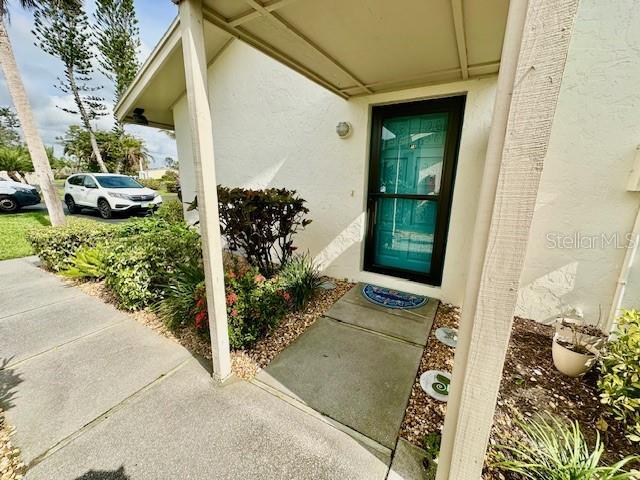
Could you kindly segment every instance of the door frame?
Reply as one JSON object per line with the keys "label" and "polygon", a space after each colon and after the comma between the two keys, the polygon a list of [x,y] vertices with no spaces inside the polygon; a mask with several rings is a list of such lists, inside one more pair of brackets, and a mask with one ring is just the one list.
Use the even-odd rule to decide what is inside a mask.
{"label": "door frame", "polygon": [[[463,119],[466,95],[448,97],[372,107],[371,133],[366,214],[367,214],[367,227],[365,241],[364,270],[410,280],[435,286],[441,286],[454,184]],[[387,198],[401,198],[419,200],[439,199],[430,272],[424,273],[378,265],[374,262],[375,246],[375,218],[376,198],[381,196],[379,192],[380,168],[380,152],[383,120],[391,117],[416,115],[449,112],[447,134],[443,159],[443,168],[439,195],[385,194]]]}

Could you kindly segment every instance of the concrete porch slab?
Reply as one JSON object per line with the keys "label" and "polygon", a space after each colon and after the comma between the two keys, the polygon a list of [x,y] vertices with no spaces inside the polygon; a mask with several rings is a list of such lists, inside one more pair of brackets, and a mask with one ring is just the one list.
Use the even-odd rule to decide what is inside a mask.
{"label": "concrete porch slab", "polygon": [[325,315],[337,320],[398,338],[406,341],[425,346],[435,315],[435,307],[432,316],[394,314],[392,309],[372,308],[368,305],[348,301],[343,298],[336,302]]}
{"label": "concrete porch slab", "polygon": [[236,381],[222,387],[215,387],[207,373],[194,359],[138,396],[126,406],[93,427],[29,471],[27,480],[76,480],[80,478],[129,480],[186,479],[236,479],[384,480],[389,465],[351,437],[247,382]]}
{"label": "concrete porch slab", "polygon": [[393,459],[387,480],[430,480],[435,477],[426,476],[428,473],[424,466],[423,462],[426,457],[426,452],[401,438],[398,442]]}
{"label": "concrete porch slab", "polygon": [[267,368],[258,374],[257,380],[307,405],[317,411],[361,433],[386,447],[393,449],[422,353],[421,347],[322,317],[290,346],[277,356]]}
{"label": "concrete porch slab", "polygon": [[82,294],[64,301],[18,313],[8,317],[0,318],[0,360],[10,364],[14,364],[32,356],[96,331],[126,320],[126,316],[110,305],[98,302],[93,298]]}
{"label": "concrete porch slab", "polygon": [[132,320],[128,320],[94,334],[53,349],[17,365],[0,371],[0,383],[2,390],[0,401],[4,404],[8,419],[17,429],[15,440],[22,450],[23,461],[27,464],[63,439],[181,363],[191,356],[187,351],[166,338],[160,337],[142,325]]}
{"label": "concrete porch slab", "polygon": [[362,290],[365,285],[364,283],[358,283],[341,298],[342,300],[386,313],[390,315],[395,315],[408,318],[422,317],[433,320],[439,303],[437,299],[429,297],[428,302],[421,307],[413,309],[394,309],[386,308],[371,302],[362,296]]}

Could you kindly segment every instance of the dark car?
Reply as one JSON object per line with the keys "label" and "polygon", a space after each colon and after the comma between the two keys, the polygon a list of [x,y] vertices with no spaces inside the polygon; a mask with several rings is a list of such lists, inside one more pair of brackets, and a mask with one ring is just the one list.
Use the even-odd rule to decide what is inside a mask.
{"label": "dark car", "polygon": [[7,213],[14,213],[22,207],[38,204],[41,200],[40,195],[35,187],[30,185],[1,178],[0,179],[0,212]]}

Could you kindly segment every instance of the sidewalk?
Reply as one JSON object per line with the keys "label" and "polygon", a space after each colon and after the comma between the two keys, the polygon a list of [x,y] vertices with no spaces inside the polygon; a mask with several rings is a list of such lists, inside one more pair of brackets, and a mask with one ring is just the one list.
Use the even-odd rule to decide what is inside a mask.
{"label": "sidewalk", "polygon": [[22,449],[23,459],[30,468],[26,479],[215,479],[385,479],[390,459],[364,439],[356,439],[315,414],[283,400],[257,385],[238,380],[221,387],[213,385],[208,369],[179,345],[160,336],[111,307],[39,269],[34,258],[0,261],[0,280],[4,288],[0,303],[0,402],[7,411],[8,421],[18,429],[14,443]]}

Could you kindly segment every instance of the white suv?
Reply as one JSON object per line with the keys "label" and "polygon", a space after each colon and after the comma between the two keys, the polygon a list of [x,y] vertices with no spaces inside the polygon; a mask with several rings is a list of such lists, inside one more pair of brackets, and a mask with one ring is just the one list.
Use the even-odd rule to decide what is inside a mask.
{"label": "white suv", "polygon": [[131,177],[117,174],[95,173],[74,174],[66,179],[64,191],[64,201],[70,213],[76,213],[83,207],[97,209],[101,216],[106,219],[110,218],[114,212],[126,212],[155,210],[162,202],[162,197],[155,191],[145,187]]}

